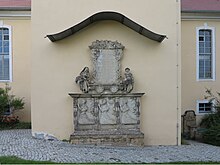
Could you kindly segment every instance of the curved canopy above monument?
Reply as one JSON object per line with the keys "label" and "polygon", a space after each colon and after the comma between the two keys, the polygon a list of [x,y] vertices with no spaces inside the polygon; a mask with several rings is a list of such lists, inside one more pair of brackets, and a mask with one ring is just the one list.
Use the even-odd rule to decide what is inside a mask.
{"label": "curved canopy above monument", "polygon": [[86,27],[94,22],[105,20],[111,20],[119,22],[135,31],[144,36],[150,39],[158,42],[162,42],[166,37],[165,35],[161,35],[153,32],[147,29],[128,18],[121,14],[116,12],[99,12],[89,17],[83,21],[78,24],[71,27],[61,32],[54,34],[49,35],[45,36],[47,37],[53,42],[55,42],[63,39],[74,34],[82,29]]}

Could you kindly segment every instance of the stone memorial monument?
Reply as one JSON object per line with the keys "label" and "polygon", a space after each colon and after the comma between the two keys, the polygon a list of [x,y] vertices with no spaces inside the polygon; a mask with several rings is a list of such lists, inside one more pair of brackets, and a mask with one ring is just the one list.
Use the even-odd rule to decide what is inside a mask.
{"label": "stone memorial monument", "polygon": [[132,91],[134,83],[134,79],[130,69],[125,67],[124,76],[121,76],[121,70],[120,61],[123,54],[124,45],[116,41],[109,41],[107,40],[101,41],[96,40],[89,47],[92,53],[93,69],[91,73],[88,67],[84,67],[80,74],[76,77],[75,82],[79,85],[80,89],[83,93],[68,93],[73,99],[74,123],[74,132],[70,138],[71,143],[78,144],[92,144],[115,145],[143,145],[144,134],[140,132],[140,98],[145,93],[129,93]]}
{"label": "stone memorial monument", "polygon": [[196,115],[194,110],[188,110],[186,111],[185,112],[183,116],[182,114],[182,117],[183,121],[182,119],[183,130],[182,135],[183,133],[184,138],[189,139],[193,139],[193,141],[196,137],[197,124],[196,123]]}

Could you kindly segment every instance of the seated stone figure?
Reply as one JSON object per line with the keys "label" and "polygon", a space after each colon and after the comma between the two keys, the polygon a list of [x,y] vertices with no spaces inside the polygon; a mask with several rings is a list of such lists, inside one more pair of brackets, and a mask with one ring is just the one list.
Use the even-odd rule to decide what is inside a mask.
{"label": "seated stone figure", "polygon": [[89,73],[89,69],[88,67],[84,67],[84,68],[80,73],[80,75],[76,77],[75,82],[79,85],[82,92],[87,93],[88,93],[89,89],[89,76],[90,78]]}
{"label": "seated stone figure", "polygon": [[125,74],[124,72],[125,77],[123,81],[122,80],[123,90],[124,91],[128,93],[132,91],[133,89],[134,80],[133,77],[132,73],[131,73],[129,68],[125,68]]}

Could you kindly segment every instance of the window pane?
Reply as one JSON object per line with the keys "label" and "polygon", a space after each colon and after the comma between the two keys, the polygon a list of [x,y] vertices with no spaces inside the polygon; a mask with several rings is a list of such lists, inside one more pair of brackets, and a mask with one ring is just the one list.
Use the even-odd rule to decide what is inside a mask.
{"label": "window pane", "polygon": [[9,30],[7,28],[3,28],[3,34],[9,34]]}
{"label": "window pane", "polygon": [[[200,41],[199,44],[199,78],[204,79],[208,79],[212,78],[212,46],[211,37],[212,31],[210,30],[205,30],[203,29],[199,31],[199,40],[202,40],[203,38],[203,42]],[[202,107],[202,104],[201,105]]]}
{"label": "window pane", "polygon": [[9,47],[6,47],[5,45],[4,49],[4,53],[8,54],[9,52]]}
{"label": "window pane", "polygon": [[199,48],[199,53],[205,53],[204,50],[203,46],[202,48]]}
{"label": "window pane", "polygon": [[4,74],[4,70],[3,66],[4,68],[4,63],[2,58],[1,57],[0,64],[0,80],[5,80],[3,78]]}
{"label": "window pane", "polygon": [[205,48],[205,53],[211,53],[211,48]]}
{"label": "window pane", "polygon": [[205,35],[211,35],[211,30],[205,30]]}
{"label": "window pane", "polygon": [[9,40],[9,36],[8,35],[4,35],[4,40]]}
{"label": "window pane", "polygon": [[9,80],[10,76],[10,66],[9,45],[9,29],[7,28],[0,28],[0,80]]}
{"label": "window pane", "polygon": [[0,63],[0,79],[3,80],[9,80],[9,56],[0,56],[0,60],[1,58]]}
{"label": "window pane", "polygon": [[199,30],[199,35],[204,35],[204,30]]}
{"label": "window pane", "polygon": [[204,41],[204,37],[202,36],[200,36],[199,39],[199,41]]}
{"label": "window pane", "polygon": [[211,69],[211,63],[208,59],[207,61],[206,59],[205,64],[207,71],[209,71],[210,73]]}
{"label": "window pane", "polygon": [[199,46],[200,48],[204,48],[205,44],[204,42],[199,42]]}
{"label": "window pane", "polygon": [[199,103],[199,112],[201,113],[205,113],[213,111],[212,110],[212,103]]}
{"label": "window pane", "polygon": [[210,36],[206,36],[205,39],[205,41],[211,41],[211,37]]}
{"label": "window pane", "polygon": [[211,49],[211,42],[207,41],[205,43],[205,47],[210,47]]}
{"label": "window pane", "polygon": [[[9,47],[9,41],[4,41],[3,43],[5,44],[3,46],[6,46]],[[0,42],[1,43],[1,42]],[[0,44],[1,45],[1,44]]]}

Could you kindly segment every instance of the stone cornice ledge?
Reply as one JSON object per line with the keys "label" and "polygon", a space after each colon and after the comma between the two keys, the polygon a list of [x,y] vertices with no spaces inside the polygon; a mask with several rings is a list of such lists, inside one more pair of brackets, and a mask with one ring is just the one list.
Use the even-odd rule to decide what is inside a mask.
{"label": "stone cornice ledge", "polygon": [[113,94],[109,93],[99,94],[90,94],[74,93],[69,93],[69,95],[73,98],[95,98],[110,97],[140,97],[144,95],[146,93],[117,93]]}
{"label": "stone cornice ledge", "polygon": [[0,8],[0,17],[31,17],[31,11],[20,10],[16,10],[12,11],[2,10]]}
{"label": "stone cornice ledge", "polygon": [[181,15],[181,20],[198,20],[209,19],[211,20],[216,19],[220,19],[220,12],[182,12]]}

